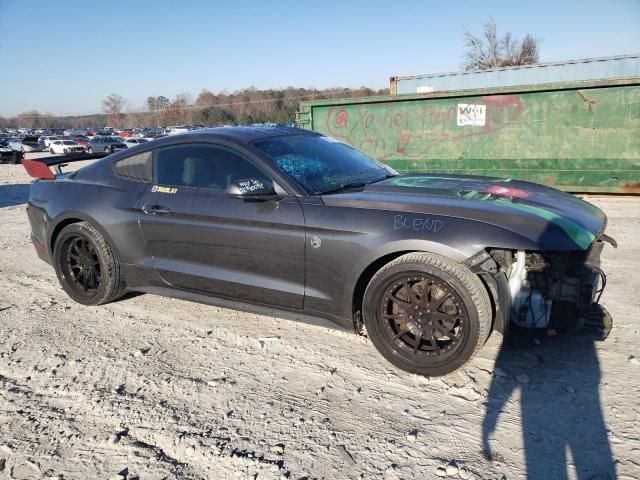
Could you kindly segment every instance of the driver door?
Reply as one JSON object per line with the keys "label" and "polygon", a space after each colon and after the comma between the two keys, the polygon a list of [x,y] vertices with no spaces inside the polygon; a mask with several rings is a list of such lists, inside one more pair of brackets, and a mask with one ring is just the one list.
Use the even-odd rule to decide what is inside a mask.
{"label": "driver door", "polygon": [[229,183],[243,179],[268,179],[257,162],[225,146],[204,143],[198,144],[191,143],[160,148],[153,151],[153,184],[148,186],[138,205],[140,226],[155,267],[162,278],[173,287],[272,306],[302,309],[304,297],[304,268],[305,230],[302,209],[295,196],[286,196],[279,200],[263,201],[252,201],[227,195],[226,188]]}

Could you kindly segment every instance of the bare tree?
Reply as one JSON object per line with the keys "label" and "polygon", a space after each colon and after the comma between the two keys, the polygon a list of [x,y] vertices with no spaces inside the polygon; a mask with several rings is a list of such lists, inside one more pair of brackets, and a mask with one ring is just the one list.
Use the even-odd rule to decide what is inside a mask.
{"label": "bare tree", "polygon": [[170,100],[163,96],[149,96],[146,101],[147,107],[153,118],[155,122],[155,126],[159,127],[163,116],[165,111],[170,105]]}
{"label": "bare tree", "polygon": [[509,66],[535,64],[539,62],[539,55],[538,40],[528,33],[521,41],[513,38],[509,31],[500,38],[497,32],[496,21],[492,18],[483,25],[483,33],[477,36],[465,30],[465,45],[467,49],[462,67],[466,70],[482,70]]}
{"label": "bare tree", "polygon": [[18,126],[25,128],[38,128],[42,126],[42,116],[39,112],[35,110],[25,112],[21,113],[17,116]]}
{"label": "bare tree", "polygon": [[102,102],[102,109],[108,116],[108,125],[117,128],[120,127],[124,117],[123,110],[126,103],[126,99],[114,93],[106,97]]}
{"label": "bare tree", "polygon": [[163,123],[166,125],[180,125],[184,123],[185,114],[185,110],[187,106],[186,99],[178,95],[172,103],[167,107],[163,113]]}
{"label": "bare tree", "polygon": [[163,96],[149,96],[146,101],[147,107],[149,111],[152,115],[155,121],[155,126],[158,127],[160,126],[160,121],[163,115],[165,110],[169,107],[170,103],[169,99]]}

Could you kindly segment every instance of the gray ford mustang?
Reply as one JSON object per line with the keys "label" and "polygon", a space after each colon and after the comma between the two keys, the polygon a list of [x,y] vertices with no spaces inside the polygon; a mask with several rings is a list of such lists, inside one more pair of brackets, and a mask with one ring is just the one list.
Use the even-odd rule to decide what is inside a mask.
{"label": "gray ford mustang", "polygon": [[[557,190],[526,182],[500,178],[421,174],[401,175],[351,147],[315,132],[285,127],[236,127],[212,129],[168,137],[107,156],[100,154],[23,161],[28,172],[37,179],[32,184],[27,208],[37,255],[54,266],[61,285],[71,298],[88,306],[114,301],[128,291],[141,291],[219,305],[304,318],[322,316],[368,336],[383,356],[401,369],[424,375],[442,375],[457,369],[479,351],[492,331],[505,332],[510,324],[523,328],[549,329],[569,319],[583,319],[597,301],[606,280],[598,265],[603,242],[616,243],[604,234],[607,218],[597,207]],[[62,173],[60,163],[104,157],[74,172]]]}

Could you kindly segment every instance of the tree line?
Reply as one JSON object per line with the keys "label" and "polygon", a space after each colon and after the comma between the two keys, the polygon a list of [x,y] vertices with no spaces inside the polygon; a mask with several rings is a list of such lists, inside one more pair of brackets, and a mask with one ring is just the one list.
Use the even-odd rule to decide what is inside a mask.
{"label": "tree line", "polygon": [[183,93],[171,98],[161,95],[147,97],[144,109],[129,109],[127,99],[115,93],[108,96],[102,102],[102,113],[76,116],[57,116],[50,113],[41,113],[35,110],[24,112],[12,118],[0,117],[0,128],[73,128],[86,127],[97,128],[107,126],[118,128],[158,127],[170,125],[221,125],[225,124],[242,125],[256,123],[290,123],[295,121],[295,115],[300,101],[339,98],[361,97],[375,95],[385,95],[389,93],[388,89],[373,89],[362,87],[356,89],[346,88],[311,89],[290,87],[283,89],[270,89],[262,90],[252,87],[231,93],[221,92],[216,94],[206,89],[202,90],[194,100],[190,94]]}
{"label": "tree line", "polygon": [[[154,127],[185,124],[196,125],[210,125],[266,123],[292,123],[300,101],[336,98],[347,98],[390,94],[388,89],[375,90],[365,87],[354,89],[346,88],[310,89],[289,87],[284,89],[271,89],[261,90],[252,87],[231,93],[222,92],[217,94],[203,88],[194,101],[190,93],[182,93],[171,99],[163,95],[147,97],[144,109],[127,109],[128,100],[114,92],[102,101],[102,113],[80,116],[58,116],[48,113],[42,114],[37,111],[28,111],[11,118],[0,117],[0,128],[55,128],[98,127],[109,126],[117,128]],[[482,70],[520,65],[535,64],[539,62],[539,40],[529,33],[521,40],[515,38],[508,32],[500,36],[494,19],[490,18],[483,26],[481,34],[474,34],[466,29],[464,36],[466,50],[461,67],[465,70]]]}

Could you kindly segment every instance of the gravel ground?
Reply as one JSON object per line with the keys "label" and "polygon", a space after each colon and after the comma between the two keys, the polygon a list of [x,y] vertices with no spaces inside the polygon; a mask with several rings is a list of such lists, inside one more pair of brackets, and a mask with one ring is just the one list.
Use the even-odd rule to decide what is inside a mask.
{"label": "gravel ground", "polygon": [[310,325],[149,295],[130,295],[113,304],[86,308],[71,301],[60,288],[52,268],[38,259],[30,241],[25,206],[30,180],[21,166],[0,165],[0,478],[360,478],[591,478],[638,478],[640,471],[640,314],[640,199],[593,199],[609,216],[609,233],[617,239],[620,248],[605,247],[602,264],[610,280],[602,301],[615,319],[610,338],[600,343],[586,334],[524,342],[520,347],[501,348],[501,336],[493,335],[480,355],[463,369],[444,378],[430,379],[400,372],[385,362],[368,340],[322,322]]}

